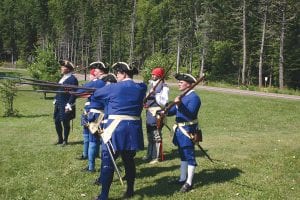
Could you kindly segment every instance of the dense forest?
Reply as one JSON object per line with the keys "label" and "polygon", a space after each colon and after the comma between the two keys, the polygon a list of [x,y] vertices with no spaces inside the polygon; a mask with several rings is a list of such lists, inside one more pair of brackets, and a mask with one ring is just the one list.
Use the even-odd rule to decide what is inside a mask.
{"label": "dense forest", "polygon": [[187,72],[199,76],[204,73],[211,81],[222,81],[232,84],[265,86],[267,80],[268,86],[295,88],[300,89],[300,30],[299,24],[300,1],[294,0],[132,0],[0,0],[0,51],[1,61],[13,61],[29,63],[34,61],[36,49],[52,47],[57,59],[69,59],[77,65],[87,66],[91,62],[99,60],[111,64],[117,61],[125,61],[141,69],[147,68],[153,60],[169,60],[161,63],[174,64],[174,72]]}

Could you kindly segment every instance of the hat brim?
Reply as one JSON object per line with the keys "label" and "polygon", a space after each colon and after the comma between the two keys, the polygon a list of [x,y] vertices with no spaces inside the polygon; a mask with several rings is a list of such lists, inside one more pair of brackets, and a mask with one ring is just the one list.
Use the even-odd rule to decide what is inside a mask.
{"label": "hat brim", "polygon": [[181,74],[179,73],[175,75],[175,78],[180,81],[185,81],[189,83],[195,83],[197,81],[192,75],[188,74]]}

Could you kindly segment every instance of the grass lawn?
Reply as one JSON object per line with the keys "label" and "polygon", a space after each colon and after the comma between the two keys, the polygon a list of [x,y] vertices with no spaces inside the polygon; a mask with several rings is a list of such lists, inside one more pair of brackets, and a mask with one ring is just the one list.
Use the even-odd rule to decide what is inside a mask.
{"label": "grass lawn", "polygon": [[[299,174],[300,164],[299,160],[300,154],[300,101],[294,101],[236,95],[202,91],[196,91],[201,95],[202,103],[199,119],[204,135],[202,146],[212,158],[218,160],[212,163],[197,149],[197,160],[198,164],[194,180],[194,188],[191,192],[184,194],[178,193],[179,187],[169,183],[179,176],[179,166],[180,162],[176,149],[171,142],[171,136],[167,129],[163,129],[165,161],[154,165],[150,165],[141,161],[147,150],[138,152],[136,158],[137,169],[136,194],[133,199],[255,199],[300,199],[300,178]],[[87,174],[80,171],[88,162],[75,159],[81,155],[82,147],[82,129],[79,122],[81,110],[85,100],[80,98],[77,102],[77,117],[73,122],[73,130],[70,135],[70,145],[63,147],[53,145],[56,141],[56,135],[52,118],[53,108],[51,94],[48,99],[44,99],[42,94],[30,92],[19,92],[14,105],[22,116],[13,118],[6,118],[0,117],[0,199],[20,199],[24,200],[57,199],[76,199],[89,200],[98,194],[100,188],[91,184],[99,174]],[[111,199],[117,199],[121,197],[124,190],[115,174],[110,193]],[[171,88],[171,100],[177,93],[177,88]],[[124,174],[124,168],[120,159],[116,162]],[[172,126],[173,118],[168,118],[168,126]],[[96,164],[98,169],[101,161],[97,159]],[[1,105],[0,114],[4,111]],[[31,88],[26,86],[21,89]]]}

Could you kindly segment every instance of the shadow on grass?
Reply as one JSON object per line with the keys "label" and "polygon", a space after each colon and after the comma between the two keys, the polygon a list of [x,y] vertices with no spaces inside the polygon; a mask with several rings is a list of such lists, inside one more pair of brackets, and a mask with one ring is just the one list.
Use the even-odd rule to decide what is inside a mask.
{"label": "shadow on grass", "polygon": [[162,163],[159,164],[161,165],[148,165],[140,170],[140,173],[136,176],[142,179],[148,177],[152,177],[156,176],[160,173],[167,171],[172,171],[178,169],[178,167],[177,165],[167,166],[163,166],[160,164],[164,164]]}
{"label": "shadow on grass", "polygon": [[217,183],[221,183],[229,181],[235,178],[240,176],[243,171],[237,168],[231,168],[229,169],[204,169],[199,173],[195,174],[194,179],[194,187],[197,187],[212,184]]}
{"label": "shadow on grass", "polygon": [[17,114],[19,115],[15,117],[18,118],[31,118],[46,117],[51,115],[53,114],[41,114],[27,115]]}
{"label": "shadow on grass", "polygon": [[[193,189],[197,189],[202,186],[206,185],[226,182],[234,179],[239,176],[243,171],[237,168],[231,168],[229,169],[205,169],[198,173],[194,175],[194,184]],[[156,197],[163,196],[167,197],[172,195],[180,190],[181,186],[177,185],[173,183],[175,179],[173,177],[165,176],[157,179],[154,185],[148,186],[140,189],[136,191],[136,194],[141,196],[142,198],[146,196],[147,197],[155,198]],[[149,175],[154,175],[163,170],[172,170],[179,167],[160,167],[158,170],[155,166],[151,168],[145,170],[148,170],[152,172],[144,172],[140,174],[146,173]]]}
{"label": "shadow on grass", "polygon": [[53,97],[49,97],[45,96],[47,97],[41,97],[41,99],[48,100],[53,100],[55,98]]}
{"label": "shadow on grass", "polygon": [[83,143],[82,139],[81,141],[76,141],[68,142],[68,145],[82,145]]}

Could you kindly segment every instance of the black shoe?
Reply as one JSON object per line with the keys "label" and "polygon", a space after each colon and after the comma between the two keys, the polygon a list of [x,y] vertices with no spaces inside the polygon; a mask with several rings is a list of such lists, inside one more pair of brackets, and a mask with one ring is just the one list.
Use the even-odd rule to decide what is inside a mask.
{"label": "black shoe", "polygon": [[128,199],[134,196],[134,192],[133,191],[129,192],[128,191],[124,193],[122,197],[122,199]]}
{"label": "black shoe", "polygon": [[189,192],[192,188],[192,186],[187,183],[186,183],[181,187],[180,192],[184,193]]}
{"label": "black shoe", "polygon": [[89,170],[88,167],[85,168],[80,171],[85,172],[93,173],[97,171],[93,170]]}
{"label": "black shoe", "polygon": [[88,158],[89,157],[84,157],[82,154],[81,157],[78,157],[77,160],[87,160]]}
{"label": "black shoe", "polygon": [[63,141],[62,146],[63,147],[69,144],[68,143],[67,141]]}
{"label": "black shoe", "polygon": [[53,144],[55,145],[59,145],[63,143],[63,141],[59,141],[55,143]]}

